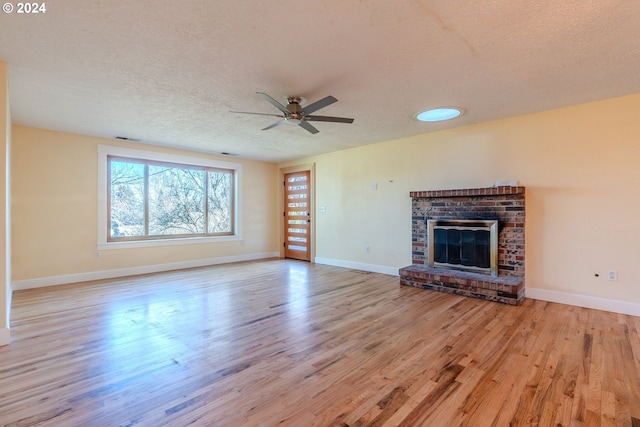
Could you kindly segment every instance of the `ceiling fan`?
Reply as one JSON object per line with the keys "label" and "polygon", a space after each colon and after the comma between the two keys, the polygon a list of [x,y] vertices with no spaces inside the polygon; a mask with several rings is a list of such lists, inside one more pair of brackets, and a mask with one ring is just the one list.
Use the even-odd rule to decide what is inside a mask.
{"label": "ceiling fan", "polygon": [[320,131],[310,124],[309,121],[317,121],[343,123],[353,123],[354,119],[350,118],[310,115],[318,110],[336,102],[336,98],[332,96],[328,96],[316,102],[304,106],[300,105],[305,101],[302,97],[288,97],[286,106],[265,93],[257,92],[258,95],[281,111],[283,114],[274,114],[250,112],[230,111],[234,113],[263,115],[280,117],[280,120],[262,129],[267,130],[284,124],[297,125],[303,128],[312,134],[316,134]]}

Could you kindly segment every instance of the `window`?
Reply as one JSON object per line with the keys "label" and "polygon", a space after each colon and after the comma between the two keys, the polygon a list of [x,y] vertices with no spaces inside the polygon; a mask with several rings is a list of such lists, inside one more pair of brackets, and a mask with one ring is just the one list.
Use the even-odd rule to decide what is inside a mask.
{"label": "window", "polygon": [[158,242],[177,239],[186,242],[192,238],[205,238],[238,237],[237,222],[237,185],[240,169],[238,164],[191,158],[171,156],[160,153],[144,152],[113,147],[101,147],[99,153],[104,169],[101,173],[104,177],[101,184],[105,189],[100,208],[104,215],[99,221],[104,225],[99,232],[99,245],[111,246],[115,243]]}

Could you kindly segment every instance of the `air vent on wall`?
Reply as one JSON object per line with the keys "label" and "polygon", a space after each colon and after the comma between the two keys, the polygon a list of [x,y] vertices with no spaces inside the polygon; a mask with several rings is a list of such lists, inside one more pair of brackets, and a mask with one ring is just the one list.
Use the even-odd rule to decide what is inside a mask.
{"label": "air vent on wall", "polygon": [[121,136],[116,136],[113,138],[126,141],[138,142],[142,140],[136,138],[132,138]]}

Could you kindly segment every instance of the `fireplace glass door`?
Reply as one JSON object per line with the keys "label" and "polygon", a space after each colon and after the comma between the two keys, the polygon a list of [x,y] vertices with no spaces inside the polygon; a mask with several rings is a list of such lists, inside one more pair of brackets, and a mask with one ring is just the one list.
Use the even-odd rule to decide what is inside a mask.
{"label": "fireplace glass door", "polygon": [[430,266],[467,270],[489,274],[497,275],[497,221],[439,220],[430,220],[429,225],[429,244]]}
{"label": "fireplace glass door", "polygon": [[456,264],[460,264],[464,266],[472,266],[483,268],[490,268],[489,252],[490,250],[489,243],[490,232],[486,230],[467,230],[439,228],[434,231],[434,260],[439,263]]}

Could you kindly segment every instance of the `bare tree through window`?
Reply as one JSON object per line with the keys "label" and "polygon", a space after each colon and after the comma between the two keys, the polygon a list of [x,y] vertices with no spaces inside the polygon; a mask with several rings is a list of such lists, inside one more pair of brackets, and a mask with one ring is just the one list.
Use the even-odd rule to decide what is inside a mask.
{"label": "bare tree through window", "polygon": [[234,178],[234,170],[147,161],[143,160],[109,157],[109,240],[128,240],[151,239],[169,237],[184,237],[233,234]]}

